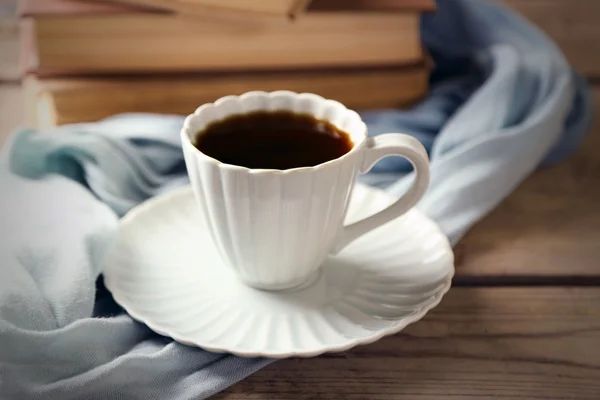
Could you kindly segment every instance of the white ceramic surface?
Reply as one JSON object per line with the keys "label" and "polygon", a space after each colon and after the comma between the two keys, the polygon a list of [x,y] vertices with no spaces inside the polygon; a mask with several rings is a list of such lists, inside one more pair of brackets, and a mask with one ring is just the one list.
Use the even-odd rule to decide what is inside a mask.
{"label": "white ceramic surface", "polygon": [[[359,238],[337,255],[329,257],[312,285],[294,291],[274,292],[255,289],[244,284],[236,273],[222,262],[207,232],[207,222],[196,206],[191,189],[184,188],[142,204],[122,219],[118,240],[107,260],[104,271],[105,283],[117,301],[136,319],[146,324],[155,331],[183,343],[219,352],[228,352],[243,356],[265,356],[269,357],[314,356],[324,352],[345,350],[359,344],[369,343],[400,330],[424,316],[427,311],[438,303],[449,288],[454,271],[453,253],[447,240],[436,224],[414,209],[397,219]],[[348,219],[354,221],[374,213],[393,202],[391,197],[380,191],[357,184],[350,203]],[[305,241],[299,240],[293,245],[303,250]]]}
{"label": "white ceramic surface", "polygon": [[[214,243],[226,264],[237,271],[244,282],[253,287],[271,290],[281,290],[295,287],[314,277],[323,260],[332,252],[338,251],[363,234],[405,213],[421,198],[429,183],[429,167],[427,154],[420,142],[410,136],[401,134],[387,134],[368,139],[366,126],[357,113],[334,101],[312,94],[299,94],[287,91],[271,92],[251,92],[238,96],[228,96],[200,107],[186,119],[181,135],[183,150],[192,186]],[[202,153],[192,144],[196,135],[210,123],[231,115],[260,110],[283,110],[308,113],[319,119],[327,120],[350,135],[354,145],[352,150],[340,158],[312,167],[278,170],[251,169],[222,163]],[[343,226],[349,196],[358,173],[368,171],[379,159],[391,155],[404,156],[415,165],[416,177],[412,188],[390,208],[350,226]]]}

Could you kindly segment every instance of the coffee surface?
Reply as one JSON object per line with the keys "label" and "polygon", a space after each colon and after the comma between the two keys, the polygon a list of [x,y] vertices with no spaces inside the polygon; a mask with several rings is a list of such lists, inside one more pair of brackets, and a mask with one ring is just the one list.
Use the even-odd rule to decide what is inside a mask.
{"label": "coffee surface", "polygon": [[197,133],[194,144],[203,153],[224,163],[255,169],[275,169],[282,170],[303,167],[314,166],[337,158],[349,152],[354,147],[349,134],[337,128],[331,123],[317,119],[307,114],[298,114],[288,111],[258,111],[245,114],[234,115],[210,124],[203,130]]}

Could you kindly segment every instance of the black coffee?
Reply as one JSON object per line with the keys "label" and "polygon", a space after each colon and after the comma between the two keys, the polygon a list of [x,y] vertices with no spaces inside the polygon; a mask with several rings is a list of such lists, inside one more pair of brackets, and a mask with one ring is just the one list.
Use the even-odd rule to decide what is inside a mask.
{"label": "black coffee", "polygon": [[338,158],[351,150],[353,145],[349,135],[328,122],[317,119],[309,115],[295,113],[287,111],[259,111],[246,114],[235,115],[208,125],[205,129],[197,134],[195,145],[201,152],[224,163],[256,169],[275,169],[282,170],[301,167],[314,166]]}

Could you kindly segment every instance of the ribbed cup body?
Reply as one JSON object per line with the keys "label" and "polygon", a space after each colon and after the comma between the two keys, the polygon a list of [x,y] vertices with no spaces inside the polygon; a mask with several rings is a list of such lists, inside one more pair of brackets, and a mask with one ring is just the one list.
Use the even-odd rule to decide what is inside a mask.
{"label": "ribbed cup body", "polygon": [[[361,160],[361,149],[366,133],[366,128],[357,114],[338,103],[315,95],[283,92],[253,92],[240,96],[229,96],[218,101],[201,107],[187,119],[182,134],[182,143],[189,176],[200,209],[209,225],[210,233],[224,261],[237,272],[242,280],[253,287],[271,290],[288,289],[302,284],[315,272],[331,250],[344,220],[351,189],[358,173]],[[251,169],[225,164],[203,154],[192,144],[193,136],[211,122],[235,114],[263,109],[270,110],[284,109],[311,114],[318,118],[327,120],[350,134],[355,147],[344,156],[317,166],[287,170],[269,170]]]}

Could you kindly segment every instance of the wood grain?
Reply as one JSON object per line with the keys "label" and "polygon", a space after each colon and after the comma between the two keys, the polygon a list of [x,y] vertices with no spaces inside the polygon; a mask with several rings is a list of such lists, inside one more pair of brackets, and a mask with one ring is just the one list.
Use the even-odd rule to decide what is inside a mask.
{"label": "wood grain", "polygon": [[508,398],[513,399],[596,399],[600,390],[600,288],[453,288],[439,306],[423,320],[409,327],[402,333],[345,353],[333,354],[312,359],[294,359],[279,361],[260,371],[216,397],[221,400],[316,399],[367,399],[371,400],[468,399]]}
{"label": "wood grain", "polygon": [[[566,161],[556,166],[537,171],[530,177],[496,209],[473,228],[456,247],[457,261],[457,282],[529,282],[551,281],[555,278],[570,279],[580,283],[599,282],[600,271],[600,122],[597,118],[593,128],[576,154]],[[595,87],[596,115],[600,115],[600,87]]]}
{"label": "wood grain", "polygon": [[595,77],[600,76],[600,23],[600,1],[594,0],[500,0],[515,9],[541,28],[558,44],[574,67],[586,75]]}

